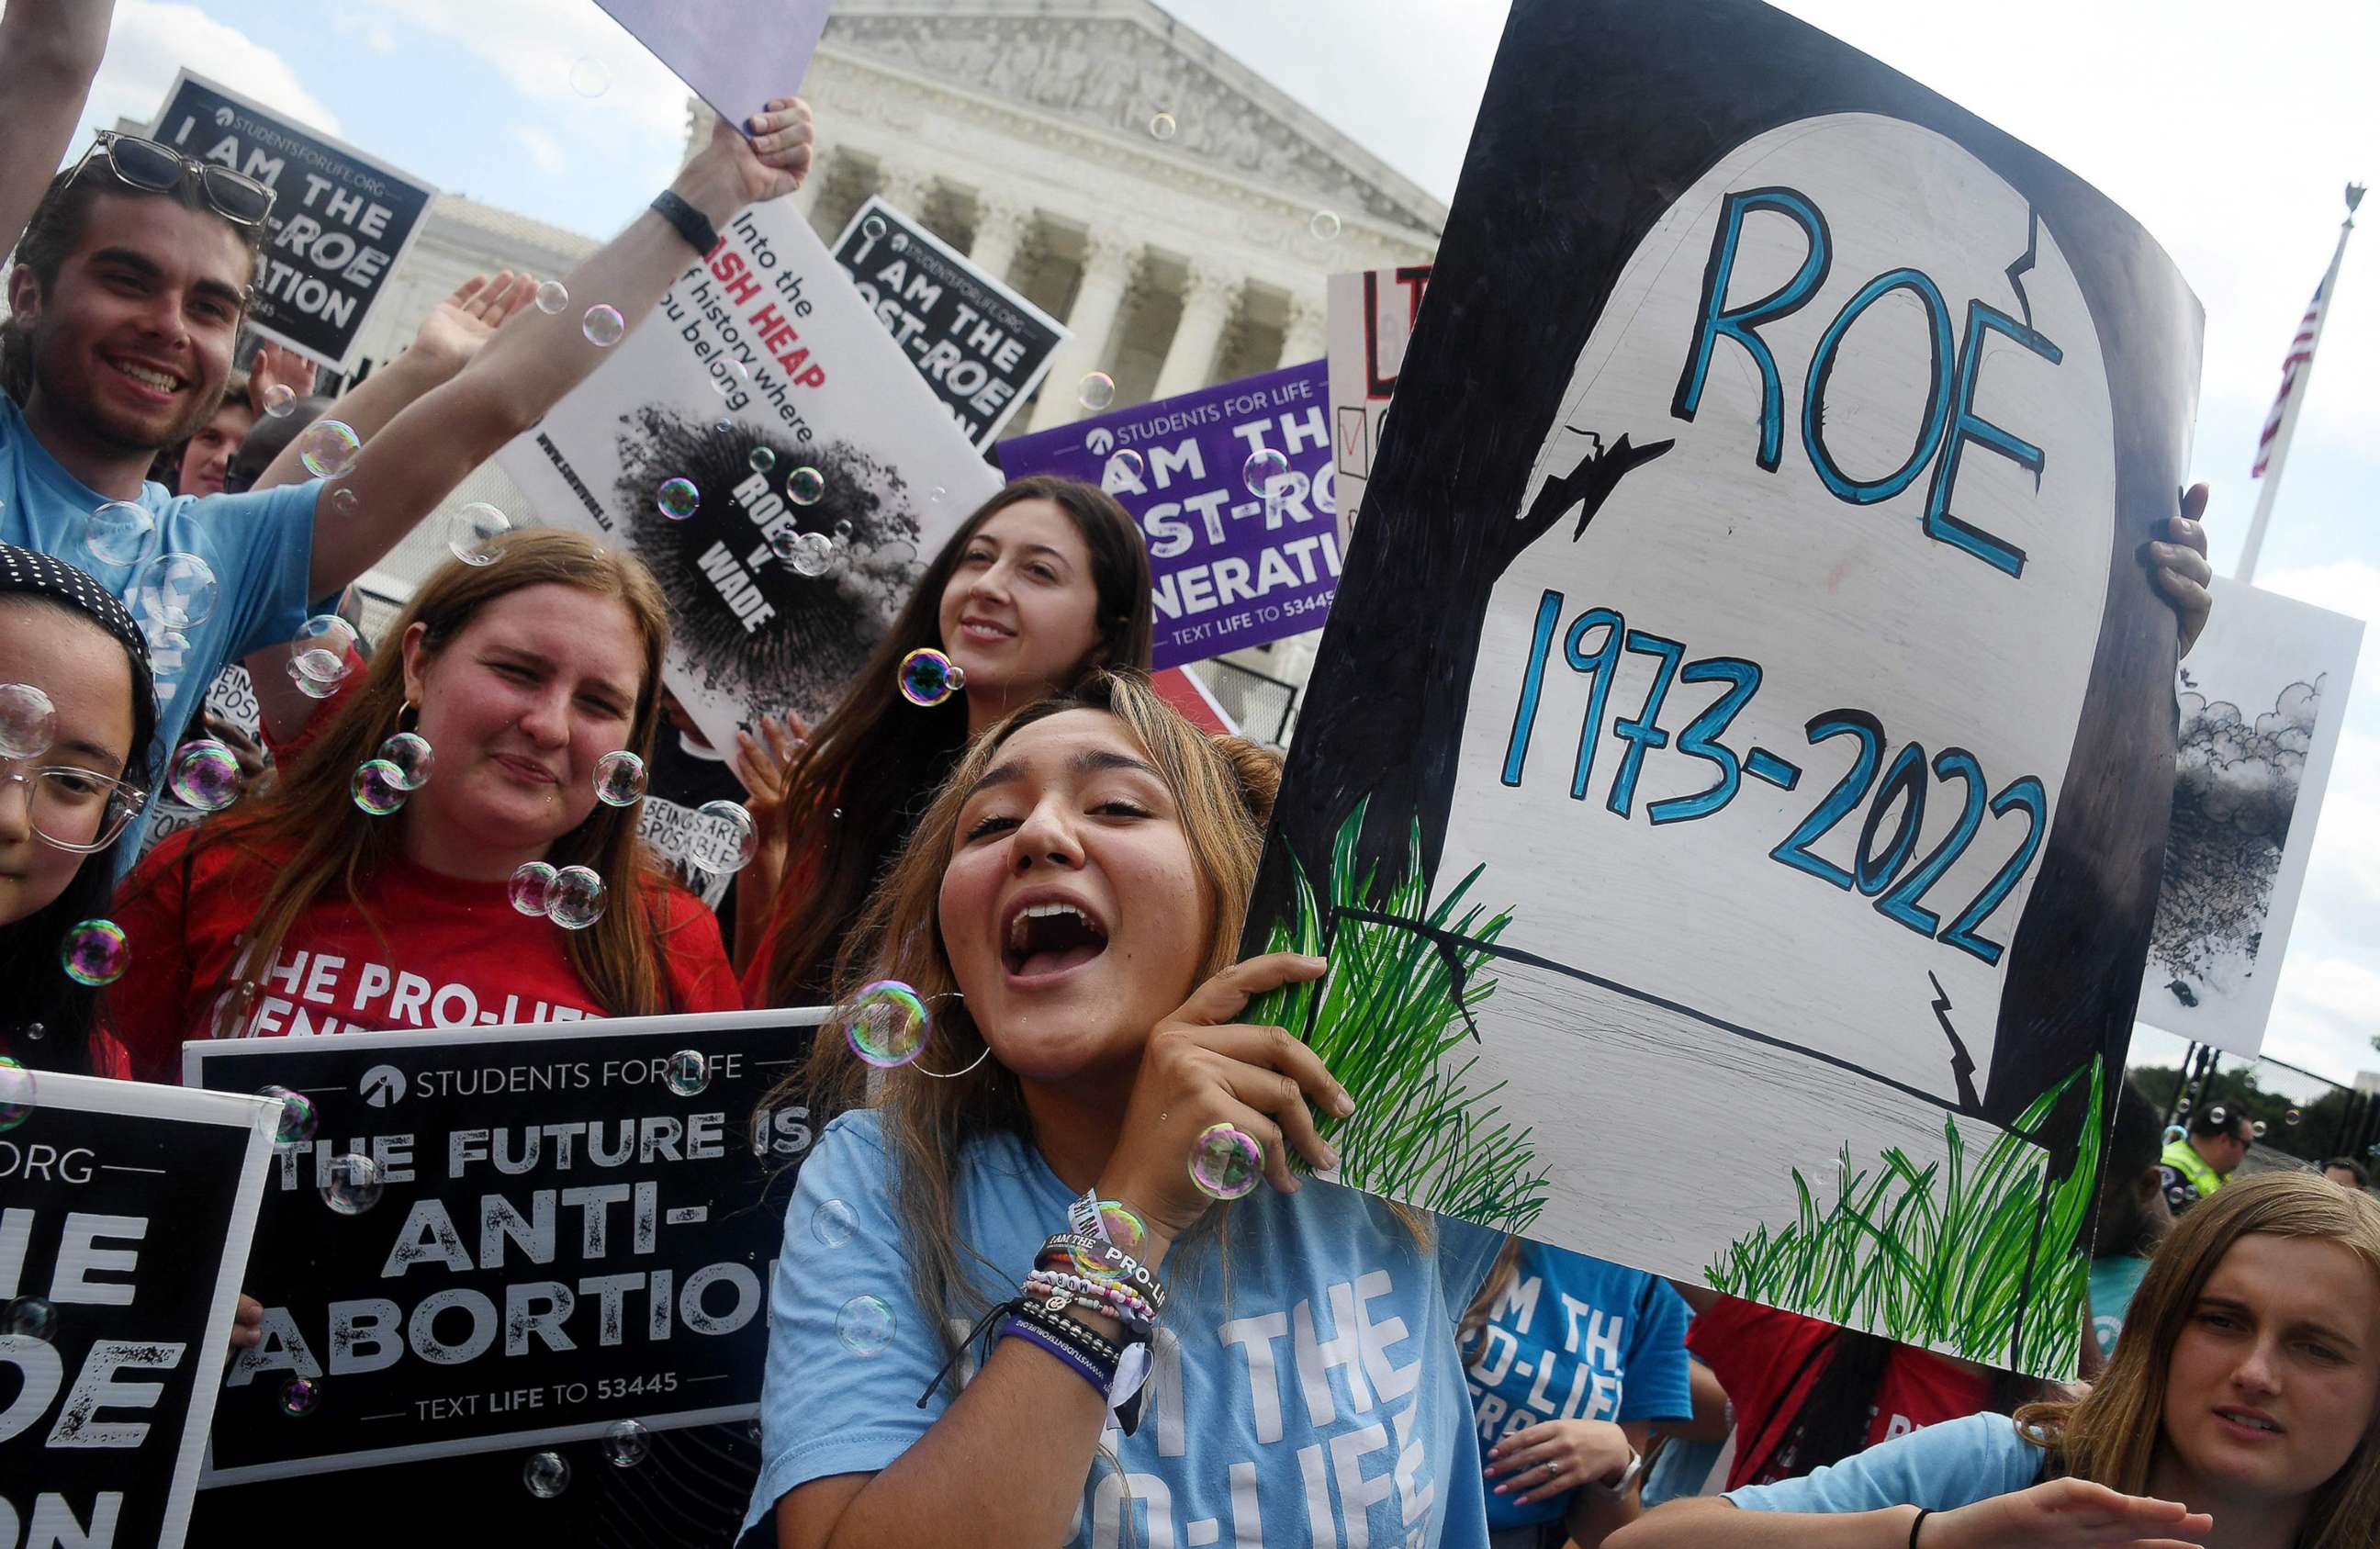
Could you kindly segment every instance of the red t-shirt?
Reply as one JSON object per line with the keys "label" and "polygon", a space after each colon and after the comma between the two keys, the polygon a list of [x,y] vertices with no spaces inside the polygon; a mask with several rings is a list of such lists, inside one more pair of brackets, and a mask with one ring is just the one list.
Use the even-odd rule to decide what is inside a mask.
{"label": "red t-shirt", "polygon": [[[604,1013],[568,960],[563,928],[512,908],[506,883],[462,881],[395,859],[367,885],[370,916],[336,889],[294,927],[271,970],[235,974],[241,940],[286,848],[239,839],[188,854],[198,830],[185,830],[160,842],[119,889],[114,918],[126,934],[132,960],[104,1003],[109,1035],[93,1035],[94,1060],[104,1073],[177,1083],[181,1042],[212,1036],[218,998],[240,976],[256,983],[244,1027],[251,1036],[464,1027],[601,1018]],[[647,889],[662,919],[657,944],[665,982],[662,1010],[739,1010],[743,1003],[712,914],[675,883],[655,880]]]}
{"label": "red t-shirt", "polygon": [[[1828,1356],[1821,1350],[1837,1325],[1724,1296],[1694,1318],[1687,1334],[1687,1349],[1711,1369],[1727,1393],[1736,1417],[1736,1452],[1726,1488],[1775,1482],[1796,1475],[1786,1439]],[[1896,1345],[1879,1384],[1866,1446],[1872,1446],[1918,1428],[1980,1412],[1990,1406],[1991,1379],[1935,1352]]]}

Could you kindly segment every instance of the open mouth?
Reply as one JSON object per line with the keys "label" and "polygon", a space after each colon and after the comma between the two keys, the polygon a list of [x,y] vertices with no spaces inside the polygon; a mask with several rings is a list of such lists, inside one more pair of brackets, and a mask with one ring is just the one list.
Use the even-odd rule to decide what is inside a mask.
{"label": "open mouth", "polygon": [[1013,977],[1029,980],[1059,975],[1093,961],[1108,949],[1108,932],[1104,924],[1084,907],[1063,900],[1026,903],[1011,913],[1002,951],[1004,966]]}
{"label": "open mouth", "polygon": [[2226,1408],[2216,1410],[2217,1417],[2232,1426],[2262,1434],[2278,1435],[2284,1433],[2284,1428],[2269,1417],[2256,1411]]}
{"label": "open mouth", "polygon": [[122,359],[110,359],[108,363],[118,374],[151,393],[169,396],[180,390],[184,383],[180,376],[152,366]]}

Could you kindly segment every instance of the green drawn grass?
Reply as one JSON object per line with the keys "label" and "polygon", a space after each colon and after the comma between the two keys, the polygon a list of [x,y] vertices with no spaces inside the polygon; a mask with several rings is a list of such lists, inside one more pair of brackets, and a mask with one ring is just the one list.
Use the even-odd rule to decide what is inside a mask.
{"label": "green drawn grass", "polygon": [[2090,1246],[2079,1235],[2097,1184],[2104,1095],[2102,1068],[2095,1058],[2075,1166],[2041,1198],[2046,1162],[2019,1135],[2034,1133],[2083,1071],[2078,1069],[2035,1100],[1970,1172],[1955,1116],[1945,1119],[1948,1162],[1919,1168],[1898,1148],[1886,1149],[1878,1171],[1852,1174],[1849,1146],[1843,1148],[1835,1200],[1822,1211],[1799,1168],[1791,1175],[1800,1200],[1798,1219],[1773,1233],[1765,1224],[1736,1242],[1705,1274],[1710,1287],[1752,1300],[2042,1375],[2070,1375],[2087,1284]]}
{"label": "green drawn grass", "polygon": [[1477,1058],[1459,1053],[1471,1033],[1466,1018],[1488,1001],[1496,985],[1478,974],[1489,954],[1474,947],[1449,947],[1407,926],[1343,916],[1351,907],[1478,944],[1493,943],[1512,919],[1509,911],[1483,921],[1484,908],[1462,902],[1484,868],[1475,867],[1432,908],[1417,820],[1412,827],[1403,880],[1378,898],[1374,866],[1356,867],[1355,850],[1366,805],[1359,803],[1337,834],[1330,863],[1327,913],[1293,856],[1294,900],[1291,915],[1272,923],[1266,950],[1327,955],[1332,970],[1321,982],[1281,986],[1248,1009],[1247,1020],[1299,1031],[1353,1095],[1358,1108],[1349,1120],[1320,1115],[1319,1129],[1342,1156],[1341,1181],[1436,1211],[1524,1232],[1544,1207],[1547,1173],[1536,1166],[1528,1129],[1514,1130],[1491,1102],[1504,1083],[1474,1091],[1468,1083]]}

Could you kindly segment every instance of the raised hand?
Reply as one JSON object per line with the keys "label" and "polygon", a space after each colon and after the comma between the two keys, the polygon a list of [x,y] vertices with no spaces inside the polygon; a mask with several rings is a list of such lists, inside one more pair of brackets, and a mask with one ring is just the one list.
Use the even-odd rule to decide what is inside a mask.
{"label": "raised hand", "polygon": [[789,710],[779,716],[763,715],[759,722],[760,738],[739,729],[730,766],[747,793],[747,808],[762,832],[770,831],[785,798],[791,764],[808,738],[809,724],[796,713]]}
{"label": "raised hand", "polygon": [[2067,1477],[1925,1518],[1913,1538],[1920,1549],[2184,1549],[2204,1543],[2213,1528],[2210,1515],[2192,1512],[2185,1504],[2128,1495],[2087,1481]]}
{"label": "raised hand", "polygon": [[276,385],[288,387],[295,397],[302,398],[312,394],[317,376],[317,363],[286,347],[270,343],[261,344],[249,368],[248,396],[252,408],[261,415],[267,411],[269,389]]}
{"label": "raised hand", "polygon": [[539,286],[535,275],[505,270],[493,275],[480,274],[466,280],[427,316],[417,332],[410,350],[450,377],[470,362],[505,321],[531,301]]}
{"label": "raised hand", "polygon": [[2180,654],[2186,657],[2204,626],[2213,607],[2210,586],[2213,574],[2206,557],[2208,545],[2202,519],[2210,496],[2207,485],[2198,483],[2181,494],[2179,513],[2167,521],[2165,540],[2152,540],[2145,549],[2155,585],[2173,608],[2178,619]]}

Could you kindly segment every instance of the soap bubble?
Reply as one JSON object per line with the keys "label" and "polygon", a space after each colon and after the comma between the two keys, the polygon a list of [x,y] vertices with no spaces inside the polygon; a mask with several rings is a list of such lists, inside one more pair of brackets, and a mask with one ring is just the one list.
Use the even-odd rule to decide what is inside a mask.
{"label": "soap bubble", "polygon": [[1244,484],[1248,492],[1268,497],[1276,480],[1285,478],[1288,472],[1287,457],[1278,450],[1267,448],[1252,453],[1243,465],[1242,475]]}
{"label": "soap bubble", "polygon": [[603,61],[590,56],[582,56],[574,62],[570,68],[569,79],[573,91],[583,97],[590,99],[601,96],[607,91],[612,80],[612,70]]}
{"label": "soap bubble", "polygon": [[490,503],[474,502],[461,507],[449,518],[446,541],[449,551],[463,562],[476,566],[492,563],[499,556],[498,539],[512,529],[512,523],[503,512]]}
{"label": "soap bubble", "polygon": [[1111,475],[1120,475],[1123,480],[1136,484],[1145,474],[1146,465],[1144,456],[1136,449],[1123,448],[1119,450],[1110,458],[1108,470]]}
{"label": "soap bubble", "polygon": [[0,1319],[0,1333],[46,1341],[54,1337],[57,1322],[55,1310],[51,1302],[38,1296],[27,1296],[15,1299],[7,1303],[4,1321]]}
{"label": "soap bubble", "polygon": [[646,793],[648,779],[645,762],[632,751],[620,750],[603,756],[595,766],[593,781],[595,793],[602,804],[616,807],[634,805]]}
{"label": "soap bubble", "polygon": [[310,676],[296,659],[285,663],[285,670],[294,686],[304,696],[318,700],[326,699],[336,694],[345,676],[343,672],[339,677],[326,681]]}
{"label": "soap bubble", "polygon": [[67,931],[62,946],[62,964],[68,976],[83,986],[95,987],[112,984],[127,970],[131,955],[124,930],[111,920],[98,918],[80,921]]}
{"label": "soap bubble", "polygon": [[317,682],[334,684],[344,679],[350,670],[346,657],[358,639],[355,628],[338,614],[321,614],[309,619],[301,625],[293,639],[292,670]]}
{"label": "soap bubble", "polygon": [[856,531],[854,524],[848,518],[836,522],[832,535],[839,544],[847,543],[853,537]]}
{"label": "soap bubble", "polygon": [[2211,1122],[2217,1125],[2225,1124],[2228,1120],[2228,1112],[2225,1107],[2218,1106],[2210,1110],[2208,1117]]}
{"label": "soap bubble", "polygon": [[816,532],[800,534],[794,544],[787,562],[798,574],[809,578],[823,575],[834,566],[838,551],[832,539],[827,535]]}
{"label": "soap bubble", "polygon": [[1336,213],[1328,210],[1316,211],[1309,220],[1309,231],[1317,240],[1327,242],[1335,240],[1341,235],[1342,222]]}
{"label": "soap bubble", "polygon": [[297,1144],[310,1141],[317,1131],[318,1117],[313,1104],[305,1095],[281,1085],[267,1085],[258,1092],[259,1096],[277,1101],[280,1105],[277,1110],[268,1109],[263,1122],[272,1124],[275,1144]]}
{"label": "soap bubble", "polygon": [[175,798],[190,807],[208,813],[218,812],[231,805],[241,793],[242,775],[237,757],[227,745],[214,739],[199,739],[183,744],[176,753],[167,784]]}
{"label": "soap bubble", "polygon": [[331,1158],[326,1168],[327,1178],[322,1191],[324,1203],[336,1213],[351,1216],[362,1214],[378,1204],[384,1191],[382,1168],[368,1156],[351,1153]]}
{"label": "soap bubble", "polygon": [[1148,131],[1153,138],[1161,142],[1173,140],[1178,131],[1177,120],[1170,112],[1159,111],[1152,115],[1148,127]]}
{"label": "soap bubble", "polygon": [[279,1397],[279,1408],[285,1416],[299,1417],[311,1412],[319,1404],[320,1389],[317,1381],[299,1375],[291,1377],[282,1386]]}
{"label": "soap bubble", "polygon": [[47,1034],[45,1024],[37,1021],[23,1025],[19,1030],[24,1037],[31,1041],[42,1041]]}
{"label": "soap bubble", "polygon": [[721,798],[703,804],[697,811],[687,853],[692,864],[714,875],[735,874],[748,865],[757,852],[758,840],[756,823],[743,805]]}
{"label": "soap bubble", "polygon": [[606,1433],[603,1446],[604,1457],[616,1468],[632,1468],[647,1456],[650,1447],[650,1434],[640,1423],[632,1420],[622,1420],[613,1424]]}
{"label": "soap bubble", "polygon": [[201,624],[213,614],[220,596],[220,586],[214,571],[204,559],[190,553],[167,553],[152,560],[138,578],[135,594],[140,612],[169,629],[184,629]]}
{"label": "soap bubble", "polygon": [[749,367],[739,357],[729,357],[724,360],[721,374],[716,380],[717,389],[722,396],[729,396],[740,389],[748,389],[752,383]]}
{"label": "soap bubble", "polygon": [[294,389],[284,383],[274,382],[266,387],[263,396],[263,413],[273,418],[285,418],[294,410],[297,395]]}
{"label": "soap bubble", "polygon": [[2285,1111],[2284,1121],[2287,1126],[2295,1127],[2301,1123],[2303,1117],[2301,1110],[2296,1107],[2289,1107]]}
{"label": "soap bubble", "polygon": [[1202,1192],[1214,1198],[1227,1200],[1241,1198],[1254,1190],[1262,1177],[1263,1156],[1259,1142],[1231,1124],[1220,1122],[1207,1128],[1199,1136],[1189,1160],[1190,1178]]}
{"label": "soap bubble", "polygon": [[513,906],[520,914],[533,917],[543,917],[550,913],[552,889],[558,874],[554,866],[540,861],[530,861],[516,870],[509,883],[509,896]]}
{"label": "soap bubble", "polygon": [[328,500],[334,514],[340,517],[352,516],[358,506],[358,499],[352,487],[342,485],[331,491]]}
{"label": "soap bubble", "polygon": [[0,1133],[12,1130],[23,1122],[34,1107],[37,1086],[33,1072],[13,1059],[0,1057]]}
{"label": "soap bubble", "polygon": [[656,498],[657,507],[663,515],[673,520],[682,521],[693,516],[699,507],[700,500],[698,488],[691,480],[682,478],[671,478],[659,486]]}
{"label": "soap bubble", "polygon": [[664,1069],[664,1083],[675,1095],[689,1097],[700,1095],[710,1085],[710,1074],[706,1059],[698,1050],[679,1050],[668,1058]]}
{"label": "soap bubble", "polygon": [[54,705],[44,691],[34,685],[18,683],[0,684],[0,757],[29,760],[46,752],[55,741],[56,721]]}
{"label": "soap bubble", "polygon": [[2252,1139],[2261,1140],[2265,1136],[2266,1126],[2263,1119],[2252,1120],[2251,1131]]}
{"label": "soap bubble", "polygon": [[924,1048],[930,1015],[913,987],[897,980],[882,980],[865,986],[853,998],[844,1016],[845,1036],[854,1053],[868,1065],[884,1069],[897,1068],[912,1062]]}
{"label": "soap bubble", "polygon": [[384,817],[394,814],[405,805],[409,789],[405,783],[404,772],[389,760],[375,758],[358,765],[351,777],[350,793],[355,805],[369,816]]}
{"label": "soap bubble", "polygon": [[570,1482],[571,1470],[567,1460],[552,1451],[540,1451],[529,1457],[523,1466],[522,1476],[525,1486],[532,1495],[541,1499],[556,1498],[566,1490]]}
{"label": "soap bubble", "polygon": [[128,502],[110,502],[96,507],[83,522],[83,547],[96,559],[105,564],[131,565],[140,560],[154,529],[154,521],[143,507]]}
{"label": "soap bubble", "polygon": [[601,918],[607,905],[607,889],[600,875],[584,865],[570,865],[557,871],[550,894],[548,914],[556,924],[568,930],[587,929]]}
{"label": "soap bubble", "polygon": [[765,475],[773,469],[777,457],[772,449],[765,445],[754,447],[747,460],[754,472]]}
{"label": "soap bubble", "polygon": [[786,483],[786,496],[795,505],[805,506],[816,503],[823,495],[826,487],[823,475],[814,467],[805,466],[795,468],[788,477]]}
{"label": "soap bubble", "polygon": [[819,1205],[813,1216],[810,1225],[812,1235],[823,1245],[831,1249],[844,1246],[852,1240],[857,1230],[857,1218],[853,1207],[840,1199],[829,1199]]}
{"label": "soap bubble", "polygon": [[583,317],[582,333],[589,342],[599,347],[608,347],[617,344],[625,336],[625,325],[621,313],[610,305],[599,304],[587,310]]}
{"label": "soap bubble", "polygon": [[539,311],[548,315],[559,315],[565,310],[569,303],[567,288],[559,280],[549,280],[540,284],[535,294],[534,304]]}
{"label": "soap bubble", "polygon": [[2174,1124],[2167,1127],[2161,1137],[2163,1144],[2169,1145],[2187,1139],[2188,1131],[2181,1125]]}
{"label": "soap bubble", "polygon": [[418,790],[430,781],[434,762],[434,753],[431,744],[417,732],[399,732],[387,738],[378,749],[378,761],[388,763],[398,771],[398,785],[405,791]]}
{"label": "soap bubble", "polygon": [[295,440],[304,467],[316,478],[341,478],[352,470],[360,454],[360,439],[349,426],[336,419],[321,418],[310,423]]}
{"label": "soap bubble", "polygon": [[870,1359],[889,1347],[894,1332],[894,1317],[887,1301],[874,1295],[863,1295],[844,1301],[836,1317],[836,1332],[844,1346],[855,1356]]}
{"label": "soap bubble", "polygon": [[899,667],[898,684],[901,693],[911,704],[929,708],[941,703],[965,685],[965,673],[942,651],[930,647],[919,647],[904,658]]}
{"label": "soap bubble", "polygon": [[1085,407],[1095,411],[1107,409],[1112,403],[1115,395],[1115,385],[1113,380],[1104,372],[1093,371],[1082,378],[1077,387],[1077,401]]}

